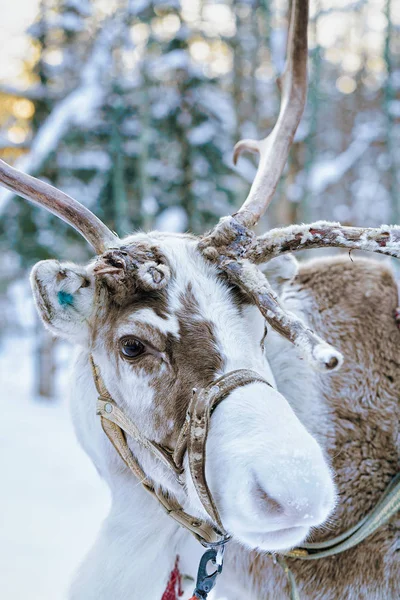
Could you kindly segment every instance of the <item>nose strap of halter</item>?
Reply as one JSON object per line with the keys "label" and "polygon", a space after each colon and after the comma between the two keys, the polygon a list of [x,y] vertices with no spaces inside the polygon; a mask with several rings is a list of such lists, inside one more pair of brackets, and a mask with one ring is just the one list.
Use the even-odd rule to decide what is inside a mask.
{"label": "nose strap of halter", "polygon": [[191,476],[201,503],[211,518],[223,532],[224,530],[218,511],[206,479],[206,444],[210,426],[210,420],[213,412],[219,404],[238,388],[255,383],[264,383],[271,387],[268,381],[254,371],[242,369],[230,372],[224,375],[204,388],[194,389],[192,398],[189,407],[186,421],[179,437],[174,456],[176,464],[181,465],[187,447],[188,459]]}
{"label": "nose strap of halter", "polygon": [[[236,389],[254,383],[264,383],[271,387],[270,383],[257,373],[250,370],[238,370],[227,373],[204,388],[194,389],[187,413],[186,420],[178,438],[174,453],[145,437],[138,428],[125,414],[114,401],[107,389],[92,356],[90,356],[93,376],[98,394],[97,413],[100,417],[103,429],[119,455],[148,492],[159,501],[166,512],[182,526],[187,529],[205,546],[214,546],[225,543],[229,537],[223,526],[216,506],[206,480],[205,470],[206,460],[206,446],[211,416],[216,407]],[[214,524],[213,526],[186,513],[177,501],[167,493],[155,487],[144,472],[128,446],[126,439],[126,434],[148,450],[169,469],[173,471],[179,482],[183,483],[180,477],[183,471],[183,459],[187,450],[190,473],[196,490],[203,506]]]}

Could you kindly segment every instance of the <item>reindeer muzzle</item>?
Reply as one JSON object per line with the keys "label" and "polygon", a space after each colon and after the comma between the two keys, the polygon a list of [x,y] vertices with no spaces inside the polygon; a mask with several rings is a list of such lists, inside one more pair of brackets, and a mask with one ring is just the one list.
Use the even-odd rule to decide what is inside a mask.
{"label": "reindeer muzzle", "polygon": [[[93,376],[98,394],[97,413],[100,417],[103,429],[120,456],[130,470],[139,480],[147,491],[160,502],[166,512],[182,526],[189,530],[204,546],[212,547],[225,543],[230,537],[223,525],[217,507],[207,483],[205,472],[206,462],[206,446],[212,414],[216,407],[236,389],[254,383],[263,383],[271,387],[270,383],[255,371],[242,369],[229,372],[203,388],[194,389],[184,424],[179,435],[174,452],[146,438],[135,424],[128,418],[111,397],[102,379],[98,368],[91,357]],[[149,451],[172,472],[179,484],[183,486],[184,458],[187,452],[190,472],[199,500],[210,518],[212,524],[192,516],[185,511],[175,498],[155,485],[145,473],[130,449],[126,439],[127,435]]]}

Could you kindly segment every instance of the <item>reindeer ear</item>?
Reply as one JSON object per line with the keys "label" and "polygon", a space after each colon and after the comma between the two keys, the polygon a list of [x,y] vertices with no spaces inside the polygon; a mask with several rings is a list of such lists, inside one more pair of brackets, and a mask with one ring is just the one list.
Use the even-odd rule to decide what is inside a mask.
{"label": "reindeer ear", "polygon": [[260,266],[261,270],[267,278],[272,287],[276,293],[280,294],[284,285],[285,284],[293,280],[297,275],[299,268],[299,264],[295,257],[291,254],[285,254],[272,259]]}
{"label": "reindeer ear", "polygon": [[60,263],[55,260],[45,260],[36,264],[31,273],[31,284],[37,309],[44,324],[49,330],[57,336],[63,337],[73,342],[82,343],[88,340],[89,332],[88,320],[92,312],[94,296],[94,279],[88,269],[69,263]]}

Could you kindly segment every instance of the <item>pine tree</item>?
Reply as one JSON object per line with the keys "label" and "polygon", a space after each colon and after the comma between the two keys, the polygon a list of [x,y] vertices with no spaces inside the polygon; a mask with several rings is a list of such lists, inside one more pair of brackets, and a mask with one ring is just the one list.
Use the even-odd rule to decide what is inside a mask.
{"label": "pine tree", "polygon": [[[42,0],[37,21],[28,30],[33,45],[36,50],[37,59],[32,70],[34,82],[29,94],[33,105],[33,114],[31,120],[31,136],[34,140],[47,118],[51,115],[56,105],[71,92],[78,83],[80,71],[90,39],[86,29],[86,19],[90,15],[88,3],[71,0]],[[21,258],[22,264],[29,264],[35,260],[53,257],[55,253],[62,253],[71,243],[72,251],[71,259],[83,257],[86,253],[78,237],[71,230],[56,218],[46,212],[40,211],[23,201],[16,200],[8,205],[2,220],[2,226],[7,248],[14,250]],[[65,179],[69,174],[61,162],[63,139],[60,144],[48,153],[37,174],[68,192]]]}

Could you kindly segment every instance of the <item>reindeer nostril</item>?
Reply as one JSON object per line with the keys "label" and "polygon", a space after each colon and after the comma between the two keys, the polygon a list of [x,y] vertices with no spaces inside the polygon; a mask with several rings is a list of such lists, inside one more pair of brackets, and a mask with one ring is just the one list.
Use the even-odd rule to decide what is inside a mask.
{"label": "reindeer nostril", "polygon": [[259,483],[257,483],[254,489],[254,496],[264,511],[267,510],[270,514],[275,516],[280,515],[285,511],[282,505],[265,491]]}

